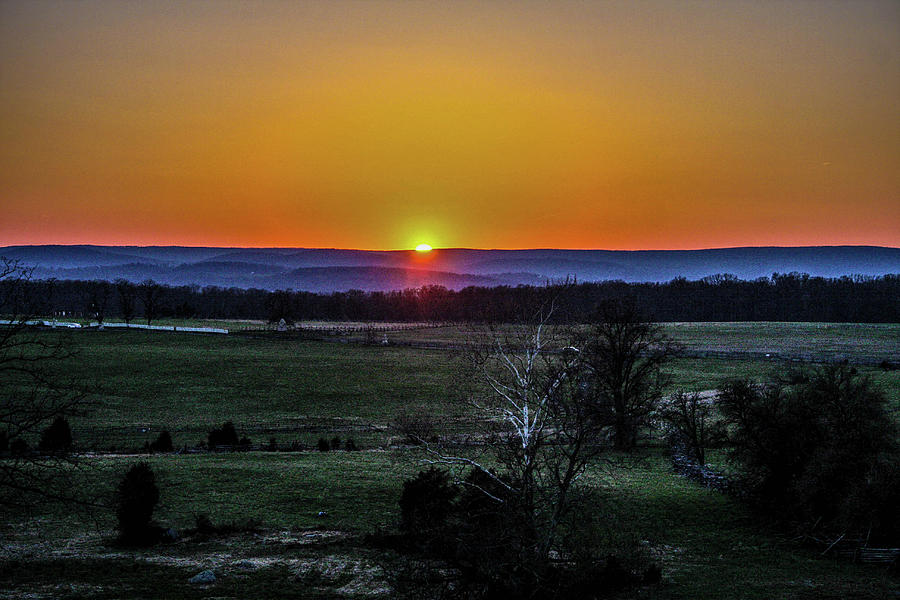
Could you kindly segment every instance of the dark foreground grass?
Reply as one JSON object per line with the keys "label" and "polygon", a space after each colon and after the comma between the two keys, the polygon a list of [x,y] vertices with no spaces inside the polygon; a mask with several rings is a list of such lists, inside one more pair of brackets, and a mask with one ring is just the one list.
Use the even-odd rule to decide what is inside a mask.
{"label": "dark foreground grass", "polygon": [[273,598],[314,600],[346,597],[331,590],[325,590],[307,585],[286,567],[278,565],[246,574],[222,577],[212,586],[188,584],[188,580],[198,569],[156,564],[150,562],[119,558],[104,559],[49,559],[5,564],[0,575],[0,585],[8,592],[2,597],[17,597],[15,590],[29,590],[29,595],[24,597],[66,600],[94,599],[99,600],[117,600],[127,598],[182,598],[187,600],[217,598]]}
{"label": "dark foreground grass", "polygon": [[[370,531],[380,526],[392,526],[399,518],[397,502],[403,481],[414,474],[420,465],[412,452],[376,452],[331,452],[271,453],[265,452],[140,456],[114,455],[83,460],[72,480],[78,495],[98,504],[110,504],[117,483],[131,465],[144,460],[153,468],[161,494],[155,517],[162,525],[180,530],[194,527],[196,515],[208,515],[215,524],[244,524],[253,522],[264,528],[305,528],[322,527],[359,532]],[[51,505],[42,511],[36,523],[43,536],[73,536],[84,530],[86,526],[107,530],[115,527],[113,512],[101,509],[84,513]]]}
{"label": "dark foreground grass", "polygon": [[[360,533],[395,526],[399,517],[397,504],[403,480],[423,468],[419,454],[410,451],[333,454],[246,454],[156,457],[150,461],[159,476],[162,493],[159,521],[182,531],[191,527],[195,513],[208,513],[216,523],[260,521],[259,530],[234,533],[212,544],[188,540],[133,553],[131,565],[113,543],[112,516],[99,514],[91,520],[69,512],[46,511],[27,520],[28,526],[10,522],[4,534],[10,548],[23,548],[40,537],[53,548],[81,548],[63,561],[55,560],[53,551],[38,553],[28,563],[4,563],[0,588],[31,589],[32,585],[70,586],[84,598],[197,597],[185,580],[201,568],[187,565],[172,572],[154,565],[182,561],[197,565],[216,560],[230,564],[264,555],[288,561],[300,558],[326,564],[336,557],[382,562],[391,557],[367,546]],[[637,541],[663,567],[664,584],[636,591],[642,597],[666,599],[713,598],[885,598],[900,593],[900,582],[882,568],[832,561],[790,542],[737,501],[675,476],[663,455],[654,451],[643,457],[620,457],[622,467],[591,472],[585,484],[601,491],[596,512],[607,525]],[[286,571],[278,560],[235,581],[230,574],[206,596],[305,597],[295,589],[302,583],[295,568]],[[271,547],[258,540],[273,532],[303,532],[315,529],[340,530],[354,534],[344,546],[331,548]],[[103,458],[81,485],[94,490],[111,490],[116,479],[135,458]],[[170,578],[157,593],[151,593],[148,581],[161,576]],[[312,590],[321,597],[343,585],[339,582]],[[71,541],[93,530],[93,542],[80,544]]]}

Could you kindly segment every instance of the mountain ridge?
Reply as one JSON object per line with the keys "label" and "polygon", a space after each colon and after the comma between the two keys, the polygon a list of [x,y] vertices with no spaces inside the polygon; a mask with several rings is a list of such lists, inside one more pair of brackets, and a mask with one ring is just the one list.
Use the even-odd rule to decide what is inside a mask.
{"label": "mountain ridge", "polygon": [[687,250],[490,249],[448,248],[421,254],[411,250],[371,250],[304,248],[260,248],[156,246],[107,246],[83,244],[79,245],[24,245],[0,247],[0,255],[34,267],[34,278],[155,280],[165,284],[274,289],[292,289],[325,292],[349,290],[384,291],[435,284],[457,290],[467,286],[538,285],[571,277],[583,281],[621,280],[628,282],[665,282],[679,277],[697,279],[725,272],[747,280],[779,273],[799,272],[822,277],[877,276],[900,272],[900,248],[877,246],[749,246]]}

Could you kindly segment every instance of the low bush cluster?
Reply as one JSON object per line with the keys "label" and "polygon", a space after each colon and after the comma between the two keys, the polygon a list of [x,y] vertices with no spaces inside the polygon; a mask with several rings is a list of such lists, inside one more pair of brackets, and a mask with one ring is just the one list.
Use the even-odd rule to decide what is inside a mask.
{"label": "low bush cluster", "polygon": [[718,406],[728,424],[732,458],[741,470],[759,505],[806,535],[865,539],[872,543],[900,545],[900,446],[897,423],[889,412],[885,396],[854,369],[845,365],[831,365],[789,378],[777,378],[763,385],[754,385],[746,381],[729,382],[719,391]]}
{"label": "low bush cluster", "polygon": [[[340,450],[342,446],[342,441],[340,437],[336,436],[329,440],[323,437],[318,439],[317,447],[320,452],[335,451]],[[358,451],[359,449],[352,438],[347,438],[343,443],[343,449],[346,451]]]}
{"label": "low bush cluster", "polygon": [[[417,564],[415,557],[422,555],[445,562],[456,575],[450,596],[456,598],[576,598],[600,596],[637,583],[657,583],[661,574],[654,564],[635,569],[633,553],[624,561],[609,553],[609,537],[603,535],[596,519],[580,519],[595,509],[572,512],[562,549],[555,560],[545,561],[538,552],[535,525],[540,516],[523,509],[522,501],[508,486],[515,488],[516,482],[508,477],[475,469],[470,471],[461,485],[457,485],[446,471],[432,467],[405,482],[400,500],[402,537],[393,547],[413,557],[406,565]],[[431,565],[418,574],[418,580],[406,570],[403,575],[405,585],[426,585],[441,570]]]}
{"label": "low bush cluster", "polygon": [[239,438],[233,422],[229,421],[218,428],[211,430],[208,435],[207,445],[211,449],[222,446],[233,448],[245,448],[251,445],[252,441],[246,436]]}
{"label": "low bush cluster", "polygon": [[421,445],[435,440],[436,425],[434,419],[431,415],[421,412],[402,412],[395,420],[392,424],[393,428],[403,435],[403,443],[410,445]]}
{"label": "low bush cluster", "polygon": [[22,455],[29,452],[29,447],[27,442],[21,438],[16,438],[10,439],[6,431],[0,431],[0,453],[9,453],[13,455]]}

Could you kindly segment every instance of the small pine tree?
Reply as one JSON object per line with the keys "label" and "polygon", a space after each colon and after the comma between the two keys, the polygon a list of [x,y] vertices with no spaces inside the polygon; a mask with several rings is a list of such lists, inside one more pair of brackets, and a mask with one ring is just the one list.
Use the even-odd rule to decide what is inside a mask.
{"label": "small pine tree", "polygon": [[120,482],[116,491],[115,503],[118,526],[121,541],[132,544],[147,544],[153,541],[153,528],[151,524],[153,512],[159,500],[159,492],[153,471],[147,463],[141,462],[132,466],[126,473]]}
{"label": "small pine tree", "polygon": [[174,449],[171,436],[168,431],[165,430],[161,432],[156,440],[150,444],[149,449],[153,452],[172,452]]}
{"label": "small pine tree", "polygon": [[330,445],[327,439],[323,438],[320,438],[317,445],[320,452],[325,452],[330,450]]}
{"label": "small pine tree", "polygon": [[225,446],[237,446],[239,442],[238,436],[234,425],[230,420],[229,422],[224,423],[221,428],[214,429],[208,433],[208,444],[210,448],[222,445]]}
{"label": "small pine tree", "polygon": [[339,437],[336,436],[331,439],[330,444],[332,450],[339,450],[341,445],[341,441]]}
{"label": "small pine tree", "polygon": [[64,452],[69,450],[72,445],[72,439],[71,430],[68,422],[63,416],[58,416],[49,427],[46,428],[42,433],[39,445],[39,450],[50,452]]}
{"label": "small pine tree", "polygon": [[414,535],[432,535],[435,529],[442,526],[453,509],[453,504],[458,494],[455,486],[451,483],[447,472],[432,467],[426,471],[422,471],[414,478],[404,482],[402,494],[399,503],[401,510],[401,526],[405,531]]}

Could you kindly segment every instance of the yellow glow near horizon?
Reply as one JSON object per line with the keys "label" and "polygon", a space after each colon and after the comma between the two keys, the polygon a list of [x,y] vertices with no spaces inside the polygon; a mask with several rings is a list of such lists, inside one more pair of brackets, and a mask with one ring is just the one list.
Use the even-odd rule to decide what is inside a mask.
{"label": "yellow glow near horizon", "polygon": [[418,252],[429,252],[433,249],[431,245],[423,243],[422,244],[418,244],[415,249]]}
{"label": "yellow glow near horizon", "polygon": [[[674,249],[752,245],[900,245],[900,127],[896,99],[900,94],[900,2],[893,0],[846,2],[586,2],[574,0],[551,2],[399,2],[383,0],[144,2],[46,0],[41,2],[0,2],[0,245],[74,243],[157,245],[410,249],[426,238],[436,247]],[[420,253],[421,262],[444,252]]]}

